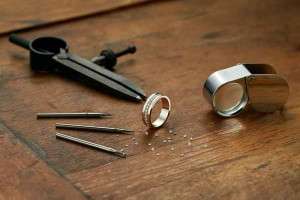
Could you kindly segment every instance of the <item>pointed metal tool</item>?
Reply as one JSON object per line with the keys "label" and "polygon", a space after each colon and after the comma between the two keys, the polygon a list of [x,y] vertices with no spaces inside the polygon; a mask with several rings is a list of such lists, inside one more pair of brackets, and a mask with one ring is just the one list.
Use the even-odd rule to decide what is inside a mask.
{"label": "pointed metal tool", "polygon": [[128,155],[124,152],[120,151],[113,148],[98,144],[88,141],[84,140],[74,137],[60,133],[57,132],[56,135],[57,138],[62,139],[76,143],[86,146],[101,150],[106,152],[111,153],[118,156],[125,158]]}
{"label": "pointed metal tool", "polygon": [[81,125],[67,124],[57,123],[56,126],[56,128],[61,129],[81,130],[88,131],[102,132],[111,133],[119,133],[128,134],[133,131],[131,130],[119,128],[105,127],[91,126]]}
{"label": "pointed metal tool", "polygon": [[37,118],[96,118],[109,117],[112,115],[108,113],[94,113],[84,112],[82,113],[37,113]]}
{"label": "pointed metal tool", "polygon": [[[146,98],[146,96],[142,89],[124,77],[94,63],[69,52],[67,43],[62,38],[50,37],[40,37],[30,41],[21,38],[14,34],[9,37],[9,41],[30,51],[30,64],[32,69],[38,71],[46,71],[58,73],[84,83],[98,89],[100,89],[134,101],[140,101]],[[101,59],[104,62],[109,57],[105,57]]]}

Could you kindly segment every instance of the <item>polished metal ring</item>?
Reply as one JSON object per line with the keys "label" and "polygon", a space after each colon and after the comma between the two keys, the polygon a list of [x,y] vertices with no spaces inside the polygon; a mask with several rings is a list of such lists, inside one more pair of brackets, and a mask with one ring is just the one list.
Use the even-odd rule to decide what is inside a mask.
{"label": "polished metal ring", "polygon": [[[154,93],[148,97],[143,107],[142,114],[142,116],[144,124],[150,128],[158,128],[164,125],[166,122],[169,116],[171,110],[171,106],[170,99],[166,96],[164,96],[159,93]],[[160,101],[161,103],[161,109],[158,118],[154,120],[152,120],[151,116],[153,108],[159,103]]]}

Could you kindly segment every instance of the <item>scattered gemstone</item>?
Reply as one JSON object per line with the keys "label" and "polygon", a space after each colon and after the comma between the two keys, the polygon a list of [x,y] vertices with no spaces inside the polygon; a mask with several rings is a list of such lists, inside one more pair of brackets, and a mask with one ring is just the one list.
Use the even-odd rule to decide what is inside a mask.
{"label": "scattered gemstone", "polygon": [[151,146],[153,144],[149,143],[148,142],[148,146]]}
{"label": "scattered gemstone", "polygon": [[174,133],[173,129],[171,129],[170,128],[169,133]]}
{"label": "scattered gemstone", "polygon": [[151,151],[154,151],[156,149],[153,147],[152,146]]}
{"label": "scattered gemstone", "polygon": [[193,139],[191,136],[190,140],[192,141]]}
{"label": "scattered gemstone", "polygon": [[164,143],[168,142],[166,141],[168,140],[163,140]]}
{"label": "scattered gemstone", "polygon": [[185,138],[188,136],[185,134],[182,136]]}
{"label": "scattered gemstone", "polygon": [[171,147],[171,151],[174,151],[176,149],[173,147]]}
{"label": "scattered gemstone", "polygon": [[157,156],[161,155],[159,154],[161,153],[156,153]]}
{"label": "scattered gemstone", "polygon": [[133,143],[136,145],[139,143],[137,142]]}
{"label": "scattered gemstone", "polygon": [[125,147],[128,147],[130,145],[126,144]]}

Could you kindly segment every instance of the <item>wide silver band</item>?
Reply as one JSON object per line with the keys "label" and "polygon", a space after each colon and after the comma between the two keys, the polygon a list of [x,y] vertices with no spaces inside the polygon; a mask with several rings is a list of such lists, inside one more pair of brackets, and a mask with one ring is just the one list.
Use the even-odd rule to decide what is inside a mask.
{"label": "wide silver band", "polygon": [[[146,125],[150,128],[158,128],[164,125],[168,118],[170,113],[171,107],[170,99],[166,96],[164,96],[159,93],[154,93],[148,97],[143,107],[142,114],[143,121],[145,125]],[[152,110],[156,105],[159,101],[160,102],[162,103],[162,107],[160,112],[158,118],[153,121],[151,119]]]}

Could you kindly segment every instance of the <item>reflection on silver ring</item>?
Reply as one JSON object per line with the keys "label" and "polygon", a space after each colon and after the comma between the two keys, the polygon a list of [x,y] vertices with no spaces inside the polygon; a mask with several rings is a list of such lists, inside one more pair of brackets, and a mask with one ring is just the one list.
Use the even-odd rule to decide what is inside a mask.
{"label": "reflection on silver ring", "polygon": [[[143,107],[142,114],[143,121],[145,125],[146,125],[150,128],[158,128],[164,125],[168,118],[170,113],[171,107],[170,99],[166,96],[161,95],[160,93],[154,93],[148,97]],[[151,117],[152,110],[158,102],[162,101],[162,108],[160,112],[159,117],[152,122]]]}

